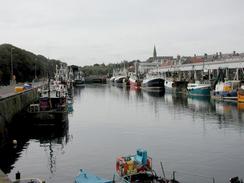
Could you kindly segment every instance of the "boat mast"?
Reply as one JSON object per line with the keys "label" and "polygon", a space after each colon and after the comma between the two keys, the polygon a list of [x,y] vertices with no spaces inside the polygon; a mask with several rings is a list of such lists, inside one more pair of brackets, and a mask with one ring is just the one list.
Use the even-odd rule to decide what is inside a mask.
{"label": "boat mast", "polygon": [[48,72],[48,98],[50,110],[51,108],[52,110],[52,106],[50,94],[50,76]]}

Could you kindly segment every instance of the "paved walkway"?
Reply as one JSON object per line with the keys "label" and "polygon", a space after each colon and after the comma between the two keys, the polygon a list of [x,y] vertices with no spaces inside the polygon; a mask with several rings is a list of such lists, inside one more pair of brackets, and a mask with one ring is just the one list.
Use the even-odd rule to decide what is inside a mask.
{"label": "paved walkway", "polygon": [[[0,86],[0,98],[5,98],[16,94],[15,89],[16,86],[23,86],[23,84],[15,84],[17,85],[2,86]],[[42,82],[35,82],[37,83],[33,83],[32,87],[34,88],[42,86],[44,83]]]}

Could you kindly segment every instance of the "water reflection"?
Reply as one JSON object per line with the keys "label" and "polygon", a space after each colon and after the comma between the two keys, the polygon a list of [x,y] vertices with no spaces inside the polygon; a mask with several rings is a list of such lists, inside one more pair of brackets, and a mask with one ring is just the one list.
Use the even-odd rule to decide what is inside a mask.
{"label": "water reflection", "polygon": [[[152,94],[154,95],[147,93],[152,97],[159,97],[163,98],[166,104],[174,110],[181,112],[178,110],[183,110],[187,109],[189,110],[189,114],[194,118],[197,116],[203,119],[210,119],[210,121],[214,121],[211,119],[215,119],[218,121],[219,127],[220,128],[225,128],[230,126],[227,125],[235,125],[243,127],[244,123],[243,124],[244,118],[244,104],[240,103],[232,102],[220,102],[212,100],[208,97],[188,97],[184,95],[170,94],[161,95],[157,94]],[[153,107],[157,107],[156,105]]]}
{"label": "water reflection", "polygon": [[156,92],[152,91],[144,91],[144,93],[150,95],[148,96],[157,97],[163,97],[164,96],[164,92],[162,91],[154,91]]}
{"label": "water reflection", "polygon": [[182,112],[186,112],[188,109],[188,114],[192,116],[193,119],[197,119],[199,117],[204,120],[208,120],[213,122],[217,120],[220,128],[224,128],[229,127],[225,125],[234,125],[243,126],[244,116],[244,104],[235,103],[231,102],[219,102],[211,100],[209,97],[188,97],[185,95],[179,94],[170,94],[162,92],[150,92],[138,90],[134,90],[126,88],[110,87],[111,93],[115,95],[119,98],[123,97],[129,100],[133,100],[134,99],[138,101],[148,100],[153,107],[153,111],[157,114],[160,110],[162,100],[167,104],[169,108],[170,108],[178,113]]}
{"label": "water reflection", "polygon": [[74,88],[74,96],[78,97],[81,96],[82,92],[82,90],[86,89],[85,88],[85,85],[77,87]]}
{"label": "water reflection", "polygon": [[[9,129],[12,138],[19,138],[18,146],[14,149],[11,145],[0,158],[1,168],[13,175],[17,170],[22,169],[30,175],[42,175],[47,182],[71,182],[81,167],[103,177],[111,178],[114,171],[114,162],[117,155],[132,153],[139,147],[146,148],[153,158],[155,169],[160,172],[159,163],[162,159],[167,170],[172,174],[172,170],[189,172],[195,174],[215,176],[218,182],[227,182],[228,178],[235,175],[243,175],[243,131],[243,120],[244,109],[243,105],[234,103],[215,102],[205,98],[190,98],[184,95],[157,93],[149,93],[145,91],[123,88],[107,85],[86,85],[84,88],[74,88],[73,114],[69,117],[69,127],[58,130],[38,129],[25,128],[20,131]],[[37,166],[28,167],[34,161]],[[184,177],[180,174],[176,174],[177,177]],[[181,181],[191,183],[195,181]],[[5,165],[1,165],[6,159]]]}
{"label": "water reflection", "polygon": [[[53,150],[53,146],[60,146],[61,152],[64,147],[70,140],[69,129],[69,125],[67,120],[66,122],[59,126],[46,126],[48,125],[42,126],[35,125],[30,126],[24,125],[19,125],[19,123],[14,122],[8,129],[8,135],[7,139],[8,143],[0,150],[0,168],[6,173],[10,173],[13,168],[15,163],[17,162],[24,150],[28,148],[32,140],[40,142],[40,147],[44,148],[44,151],[48,152],[49,159],[48,160],[49,164],[49,168],[51,175],[55,170],[55,163],[56,165],[55,155]],[[16,139],[18,143],[14,146],[12,143],[12,139]]]}
{"label": "water reflection", "polygon": [[233,102],[218,102],[210,99],[210,97],[189,97],[185,95],[181,94],[172,94],[161,92],[151,92],[139,90],[135,90],[128,88],[121,88],[110,86],[109,89],[111,93],[115,95],[119,98],[123,97],[129,100],[134,100],[140,101],[147,100],[153,106],[153,110],[156,115],[160,111],[160,107],[162,107],[162,101],[172,110],[178,113],[184,112],[184,113],[188,111],[188,114],[192,116],[193,120],[199,118],[213,122],[217,121],[219,125],[219,128],[223,128],[230,127],[226,125],[237,125],[243,127],[244,115],[244,104],[237,103]]}

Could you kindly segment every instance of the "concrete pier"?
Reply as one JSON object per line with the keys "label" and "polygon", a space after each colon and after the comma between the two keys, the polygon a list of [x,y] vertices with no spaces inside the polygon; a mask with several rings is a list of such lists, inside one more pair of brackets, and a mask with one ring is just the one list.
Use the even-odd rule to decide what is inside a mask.
{"label": "concrete pier", "polygon": [[38,100],[38,93],[37,89],[43,84],[36,84],[33,88],[19,93],[15,93],[14,88],[14,86],[12,91],[10,86],[10,91],[12,92],[7,92],[1,95],[0,102],[0,147],[4,144],[4,140],[6,136],[7,130],[6,128],[9,123],[10,125],[10,123],[14,116],[20,112],[30,104],[37,100]]}

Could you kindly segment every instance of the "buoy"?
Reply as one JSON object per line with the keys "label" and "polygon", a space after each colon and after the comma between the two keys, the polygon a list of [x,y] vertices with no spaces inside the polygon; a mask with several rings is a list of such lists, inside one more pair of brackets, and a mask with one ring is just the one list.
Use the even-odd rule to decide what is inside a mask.
{"label": "buoy", "polygon": [[14,140],[11,142],[15,145],[17,145],[17,140]]}

